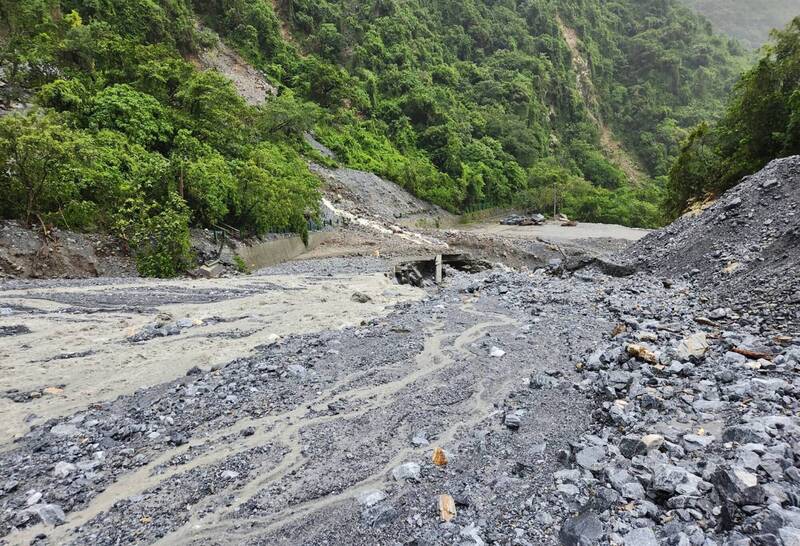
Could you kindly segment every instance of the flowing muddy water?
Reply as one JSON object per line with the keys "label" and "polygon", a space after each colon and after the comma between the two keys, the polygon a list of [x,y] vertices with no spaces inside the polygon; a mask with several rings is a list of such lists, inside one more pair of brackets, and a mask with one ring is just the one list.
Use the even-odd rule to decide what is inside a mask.
{"label": "flowing muddy water", "polygon": [[[276,275],[188,281],[157,281],[145,280],[63,283],[33,282],[26,288],[0,290],[0,307],[7,310],[0,318],[0,327],[24,326],[30,333],[0,336],[0,393],[7,396],[0,399],[0,440],[4,443],[23,434],[31,425],[78,410],[90,402],[100,402],[178,378],[194,367],[213,368],[248,355],[251,349],[288,335],[342,328],[387,313],[393,304],[420,298],[424,294],[415,288],[396,286],[380,272],[329,277]],[[180,324],[180,334],[135,341],[150,324]],[[368,303],[355,303],[351,298],[356,290],[372,298]]]}

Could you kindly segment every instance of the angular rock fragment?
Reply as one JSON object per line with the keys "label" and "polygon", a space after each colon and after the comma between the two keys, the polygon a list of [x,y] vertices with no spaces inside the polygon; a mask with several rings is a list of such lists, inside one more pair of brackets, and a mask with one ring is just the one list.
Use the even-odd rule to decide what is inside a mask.
{"label": "angular rock fragment", "polygon": [[745,468],[737,466],[727,467],[719,467],[713,477],[712,482],[721,498],[739,505],[754,505],[761,504],[764,500],[765,496],[764,489],[758,483],[758,478],[756,474],[747,471]]}
{"label": "angular rock fragment", "polygon": [[700,491],[699,487],[702,480],[697,476],[678,466],[666,464],[660,464],[655,467],[652,481],[650,485],[650,491],[657,495],[669,497],[675,495],[699,495]]}
{"label": "angular rock fragment", "polygon": [[599,543],[604,534],[604,528],[602,523],[595,513],[587,511],[566,520],[563,525],[559,534],[559,538],[564,546],[594,546]]}
{"label": "angular rock fragment", "polygon": [[657,434],[649,434],[644,436],[632,435],[624,436],[621,440],[619,445],[620,453],[627,458],[632,458],[637,455],[645,454],[650,451],[659,449],[664,442],[664,437]]}
{"label": "angular rock fragment", "polygon": [[659,543],[655,534],[650,528],[640,528],[632,531],[625,535],[623,542],[623,546],[659,546]]}
{"label": "angular rock fragment", "polygon": [[521,425],[521,416],[516,412],[506,414],[504,419],[504,423],[506,427],[512,430],[518,430]]}
{"label": "angular rock fragment", "polygon": [[380,490],[370,490],[362,493],[358,496],[358,502],[363,506],[367,507],[371,507],[386,499],[386,493]]}
{"label": "angular rock fragment", "polygon": [[675,351],[676,356],[680,359],[684,361],[690,360],[691,358],[698,359],[704,356],[708,350],[709,346],[706,334],[701,332],[699,332],[687,337],[680,341]]}
{"label": "angular rock fragment", "polygon": [[435,447],[432,457],[432,461],[435,465],[440,466],[446,466],[448,463],[448,459],[446,454],[444,450],[440,447]]}
{"label": "angular rock fragment", "polygon": [[632,344],[628,344],[626,347],[626,351],[628,354],[645,362],[653,364],[658,364],[658,358],[656,354],[642,345]]}
{"label": "angular rock fragment", "polygon": [[421,468],[419,464],[410,462],[395,467],[392,471],[392,476],[397,481],[418,481],[420,477]]}
{"label": "angular rock fragment", "polygon": [[371,297],[361,292],[356,292],[352,294],[351,299],[354,302],[364,304],[368,303],[372,301]]}
{"label": "angular rock fragment", "polygon": [[438,507],[441,520],[445,522],[450,522],[456,515],[456,508],[454,498],[447,494],[441,494],[438,499]]}
{"label": "angular rock fragment", "polygon": [[600,446],[591,446],[582,449],[575,455],[576,462],[579,466],[588,470],[595,471],[600,469],[600,461],[606,457],[606,450]]}
{"label": "angular rock fragment", "polygon": [[28,521],[31,516],[45,525],[52,526],[60,525],[66,521],[64,510],[60,506],[53,504],[35,504],[25,509],[21,514],[23,521]]}
{"label": "angular rock fragment", "polygon": [[74,464],[62,461],[55,465],[53,473],[56,477],[61,478],[66,478],[76,470],[76,466]]}

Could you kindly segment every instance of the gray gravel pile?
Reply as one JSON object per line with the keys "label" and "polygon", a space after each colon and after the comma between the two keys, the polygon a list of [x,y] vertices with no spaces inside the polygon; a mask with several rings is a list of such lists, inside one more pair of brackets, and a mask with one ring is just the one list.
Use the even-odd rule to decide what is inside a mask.
{"label": "gray gravel pile", "polygon": [[644,270],[668,277],[684,276],[691,279],[720,303],[733,306],[740,312],[748,311],[764,315],[770,314],[774,324],[790,325],[796,329],[800,327],[800,155],[772,162],[760,172],[745,179],[697,217],[685,216],[666,228],[652,233],[621,254],[618,259],[634,264]]}
{"label": "gray gravel pile", "polygon": [[686,545],[705,546],[796,545],[800,534],[800,400],[800,340],[788,337],[768,338],[749,320],[728,309],[705,310],[698,304],[677,307],[659,306],[648,289],[639,307],[611,292],[603,303],[620,317],[612,339],[585,356],[579,366],[584,378],[573,386],[596,397],[598,426],[575,442],[564,456],[567,466],[553,477],[573,513],[559,532],[563,544]]}

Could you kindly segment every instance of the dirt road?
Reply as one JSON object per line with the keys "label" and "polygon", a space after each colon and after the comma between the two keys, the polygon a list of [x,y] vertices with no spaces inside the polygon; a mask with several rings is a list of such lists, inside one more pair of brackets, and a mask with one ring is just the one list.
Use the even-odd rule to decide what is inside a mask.
{"label": "dirt road", "polygon": [[541,239],[557,243],[592,240],[593,239],[610,239],[621,241],[633,242],[639,240],[649,233],[649,230],[628,227],[610,224],[580,223],[573,227],[562,227],[561,223],[553,222],[548,222],[540,226],[514,226],[502,225],[498,222],[483,222],[464,226],[462,231],[527,240]]}

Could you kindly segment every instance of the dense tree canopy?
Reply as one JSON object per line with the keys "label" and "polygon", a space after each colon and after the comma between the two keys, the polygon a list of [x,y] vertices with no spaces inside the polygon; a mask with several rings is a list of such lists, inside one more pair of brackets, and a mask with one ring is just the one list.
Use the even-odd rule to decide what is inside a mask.
{"label": "dense tree canopy", "polygon": [[758,63],[743,76],[736,87],[725,114],[719,122],[711,126],[705,123],[698,126],[686,141],[670,175],[669,192],[669,205],[673,213],[679,213],[691,199],[718,194],[738,183],[743,176],[756,172],[772,159],[800,153],[800,16],[785,29],[773,34],[774,42],[767,47]]}
{"label": "dense tree canopy", "polygon": [[[304,232],[318,205],[317,184],[302,155],[313,156],[301,136],[310,129],[348,166],[371,170],[452,211],[511,205],[538,208],[555,197],[565,211],[582,219],[652,226],[663,220],[659,208],[661,181],[687,130],[703,119],[714,119],[739,67],[741,52],[734,43],[712,34],[709,25],[673,0],[525,0],[513,1],[461,0],[278,0],[102,0],[0,0],[0,102],[32,101],[37,105],[26,113],[0,117],[0,215],[62,224],[75,229],[113,230],[131,244],[144,274],[173,275],[188,265],[188,227],[227,224],[256,235],[272,230]],[[259,108],[247,105],[230,83],[216,71],[199,71],[189,61],[200,49],[214,45],[218,35],[264,73],[280,92]],[[600,138],[611,133],[644,168],[641,179],[630,180]],[[562,34],[574,31],[579,64]]]}

